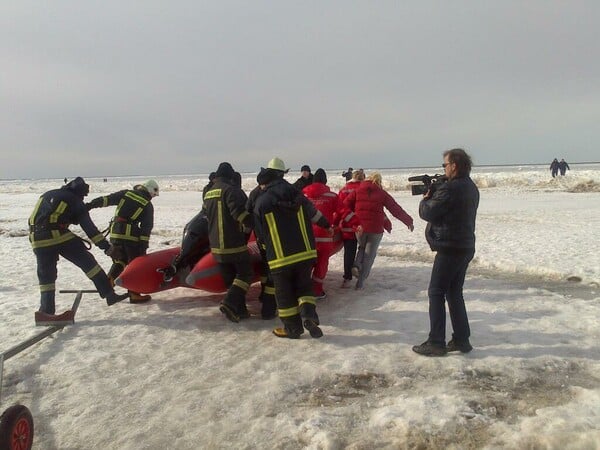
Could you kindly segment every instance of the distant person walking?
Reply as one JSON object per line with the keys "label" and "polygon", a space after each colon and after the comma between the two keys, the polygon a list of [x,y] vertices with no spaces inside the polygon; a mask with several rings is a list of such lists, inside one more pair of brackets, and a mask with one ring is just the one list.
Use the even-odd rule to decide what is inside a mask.
{"label": "distant person walking", "polygon": [[550,170],[553,178],[554,178],[558,175],[559,167],[559,163],[557,159],[555,157],[550,166]]}
{"label": "distant person walking", "polygon": [[563,176],[565,175],[567,170],[570,170],[570,168],[567,162],[563,159],[560,160],[558,167],[559,167],[560,175]]}
{"label": "distant person walking", "polygon": [[[465,354],[473,349],[469,341],[470,329],[463,294],[463,287],[468,266],[475,254],[475,229],[476,215],[479,202],[479,191],[470,177],[472,163],[469,155],[462,149],[453,149],[445,152],[443,165],[448,181],[429,191],[425,194],[419,205],[419,216],[428,223],[426,229],[426,238],[432,250],[436,252],[428,290],[430,329],[428,340],[421,344],[413,346],[412,351],[427,356],[443,356],[448,352],[459,351]],[[452,338],[446,346],[446,301],[447,303],[453,330]]]}

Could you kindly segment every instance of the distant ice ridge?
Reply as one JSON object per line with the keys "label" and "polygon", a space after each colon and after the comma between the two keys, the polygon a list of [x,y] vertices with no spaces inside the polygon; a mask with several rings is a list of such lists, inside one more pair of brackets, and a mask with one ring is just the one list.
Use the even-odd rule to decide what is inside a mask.
{"label": "distant ice ridge", "polygon": [[[480,189],[499,188],[528,191],[533,190],[573,192],[600,192],[600,163],[575,165],[566,175],[552,178],[548,166],[474,166],[472,173],[472,178]],[[162,192],[171,191],[201,191],[208,181],[208,174],[192,174],[190,175],[158,175],[123,177],[108,177],[106,182],[97,177],[85,178],[91,187],[91,194],[111,192],[116,190],[131,188],[133,184],[140,183],[151,177],[157,179]],[[410,191],[408,177],[425,174],[443,174],[443,168],[425,168],[405,169],[364,169],[367,174],[376,171],[382,174],[384,187],[390,191]],[[62,180],[52,179],[40,180],[0,180],[0,192],[11,193],[42,192],[63,185]],[[346,169],[326,169],[329,187],[338,192],[345,184],[345,180],[341,174]],[[244,191],[249,192],[256,186],[256,172],[246,172],[242,174]],[[294,182],[301,174],[297,172],[290,172],[286,176],[287,181]]]}

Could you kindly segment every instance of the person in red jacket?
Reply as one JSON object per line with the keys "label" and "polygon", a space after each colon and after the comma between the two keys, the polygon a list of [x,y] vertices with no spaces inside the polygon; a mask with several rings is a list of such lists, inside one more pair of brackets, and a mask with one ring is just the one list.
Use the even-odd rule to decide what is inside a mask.
{"label": "person in red jacket", "polygon": [[[360,223],[357,216],[350,210],[348,214],[345,214],[345,220],[340,220],[339,226],[342,232],[342,236],[344,245],[344,270],[342,288],[349,288],[352,280],[352,269],[355,260],[357,248],[358,247],[356,233],[357,227]],[[340,191],[338,196],[342,205],[345,199],[360,186],[360,184],[365,178],[363,169],[352,171],[352,177]],[[349,222],[354,221],[358,222],[355,227]]]}
{"label": "person in red jacket", "polygon": [[[304,188],[302,192],[308,198],[327,220],[331,224],[335,224],[339,219],[341,213],[342,205],[337,195],[326,185],[327,181],[326,172],[320,167],[314,174],[312,183]],[[315,295],[316,299],[322,299],[326,297],[323,287],[323,283],[327,273],[329,258],[333,250],[334,241],[342,238],[340,234],[334,234],[330,231],[313,224],[313,229],[317,252],[317,259],[313,267],[312,278]]]}
{"label": "person in red jacket", "polygon": [[358,241],[358,251],[352,271],[357,278],[356,289],[362,289],[365,281],[368,277],[383,235],[385,219],[384,207],[395,217],[403,222],[411,232],[414,230],[413,219],[393,198],[390,194],[383,189],[381,184],[382,180],[380,173],[374,172],[364,181],[360,185],[358,189],[348,195],[343,204],[351,209],[358,215],[360,222]]}

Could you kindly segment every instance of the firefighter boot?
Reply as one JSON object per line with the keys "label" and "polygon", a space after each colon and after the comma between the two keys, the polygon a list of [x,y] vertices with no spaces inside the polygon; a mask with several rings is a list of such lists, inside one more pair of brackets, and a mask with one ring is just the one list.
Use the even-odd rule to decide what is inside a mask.
{"label": "firefighter boot", "polygon": [[311,338],[320,338],[323,336],[323,332],[319,326],[320,322],[317,313],[315,304],[310,301],[303,301],[300,306],[300,313],[302,318],[302,322],[304,327],[310,334]]}
{"label": "firefighter boot", "polygon": [[277,307],[276,303],[275,296],[270,294],[265,293],[261,293],[259,299],[262,305],[261,308],[261,315],[262,319],[266,320],[270,320],[277,317]]}
{"label": "firefighter boot", "polygon": [[35,311],[35,322],[36,326],[50,326],[59,327],[72,324],[74,323],[74,318],[75,314],[73,310],[68,310],[63,313],[58,315],[49,314],[39,311]]}
{"label": "firefighter boot", "polygon": [[289,317],[281,318],[284,327],[276,328],[273,330],[273,334],[277,336],[282,338],[297,339],[304,333],[304,329],[302,325],[302,320],[299,314],[294,315]]}
{"label": "firefighter boot", "polygon": [[131,291],[128,291],[130,302],[132,304],[136,304],[145,303],[151,300],[152,297],[149,295],[143,295],[139,293]]}
{"label": "firefighter boot", "polygon": [[121,301],[125,299],[129,296],[129,293],[120,294],[116,294],[113,290],[106,295],[106,301],[108,306],[112,306],[112,305]]}

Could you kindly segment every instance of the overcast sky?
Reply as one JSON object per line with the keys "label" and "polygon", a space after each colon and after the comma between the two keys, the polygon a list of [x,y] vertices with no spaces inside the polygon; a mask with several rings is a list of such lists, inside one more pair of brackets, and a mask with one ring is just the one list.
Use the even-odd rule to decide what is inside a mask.
{"label": "overcast sky", "polygon": [[556,157],[572,162],[600,160],[600,1],[456,1],[247,0],[241,1],[55,1],[49,2],[0,0],[0,178],[26,178],[207,173],[225,160],[241,171],[255,171],[276,155],[295,171],[306,162],[313,168],[426,166],[440,163],[442,150],[461,146],[471,153],[476,164],[545,163]]}

